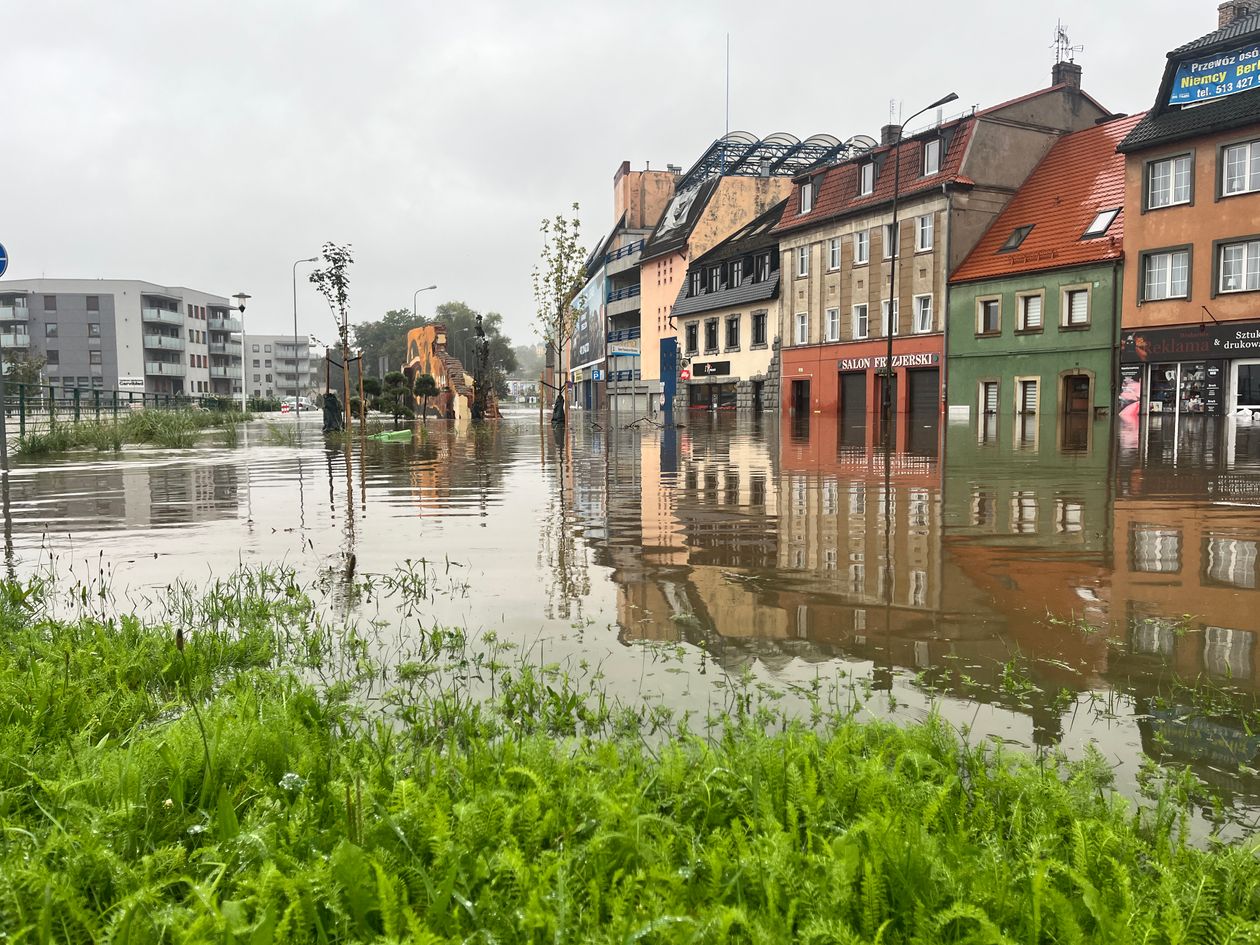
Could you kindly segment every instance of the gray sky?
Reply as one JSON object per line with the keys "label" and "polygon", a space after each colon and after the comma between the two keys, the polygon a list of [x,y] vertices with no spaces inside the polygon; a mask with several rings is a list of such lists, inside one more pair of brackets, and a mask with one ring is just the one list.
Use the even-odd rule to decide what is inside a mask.
{"label": "gray sky", "polygon": [[[935,2],[766,4],[763,0],[708,2],[397,2],[393,0],[115,0],[0,0],[7,139],[0,165],[0,238],[13,258],[8,277],[134,277],[228,294],[243,290],[254,296],[246,323],[254,331],[283,331],[292,322],[291,264],[329,240],[354,244],[351,321],[375,319],[389,308],[410,307],[414,289],[436,282],[440,289],[420,295],[422,314],[446,299],[501,312],[514,341],[533,339],[529,275],[540,244],[537,223],[578,200],[588,246],[612,225],[611,179],[620,162],[690,165],[723,129],[725,35],[731,33],[731,129],[877,136],[895,97],[911,112],[953,89],[963,105],[990,105],[1048,84],[1056,18],[1068,26],[1088,91],[1116,112],[1150,107],[1168,49],[1216,28],[1215,0],[1063,0],[1057,6],[992,0],[953,5]],[[311,286],[298,284],[301,328],[330,341],[332,320]]]}

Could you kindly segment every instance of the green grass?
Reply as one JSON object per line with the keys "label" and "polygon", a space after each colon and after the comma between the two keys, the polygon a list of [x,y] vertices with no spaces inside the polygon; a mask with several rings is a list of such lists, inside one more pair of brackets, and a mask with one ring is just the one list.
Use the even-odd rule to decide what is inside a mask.
{"label": "green grass", "polygon": [[[1189,787],[1184,777],[1167,780],[1140,809],[1112,792],[1105,760],[1035,762],[991,745],[969,745],[938,719],[905,729],[833,710],[812,730],[750,710],[707,720],[702,733],[642,706],[616,704],[591,674],[531,665],[494,641],[437,629],[417,633],[405,658],[387,668],[371,659],[372,645],[348,629],[332,635],[290,572],[246,571],[203,592],[171,588],[169,619],[152,626],[109,611],[105,589],[76,588],[82,616],[70,621],[49,617],[49,587],[0,583],[0,940],[19,942],[631,942],[1118,942],[1203,943],[1256,941],[1260,933],[1260,866],[1254,845],[1194,847],[1183,839]],[[381,594],[425,595],[414,570],[375,583]]]}
{"label": "green grass", "polygon": [[226,439],[233,440],[232,431],[247,416],[234,411],[143,410],[123,413],[116,419],[102,420],[58,421],[47,432],[34,432],[18,437],[15,451],[22,455],[41,455],[94,447],[98,451],[120,451],[125,444],[145,444],[174,449],[187,449],[196,446],[206,428],[222,428]]}

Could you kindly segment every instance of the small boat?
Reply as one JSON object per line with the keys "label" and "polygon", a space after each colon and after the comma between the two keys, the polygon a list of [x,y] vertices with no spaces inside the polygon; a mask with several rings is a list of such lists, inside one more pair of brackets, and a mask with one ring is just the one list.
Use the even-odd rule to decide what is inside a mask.
{"label": "small boat", "polygon": [[393,441],[406,442],[410,442],[413,437],[413,431],[409,429],[403,429],[401,430],[380,432],[367,437],[368,440],[395,442]]}

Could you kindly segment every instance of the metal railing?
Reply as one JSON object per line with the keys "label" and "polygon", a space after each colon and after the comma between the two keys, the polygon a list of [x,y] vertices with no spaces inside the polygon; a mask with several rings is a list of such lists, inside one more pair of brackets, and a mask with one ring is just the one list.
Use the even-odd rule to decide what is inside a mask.
{"label": "metal railing", "polygon": [[607,333],[607,341],[612,342],[633,340],[641,337],[641,330],[639,326],[627,328],[612,330]]}
{"label": "metal railing", "polygon": [[632,242],[621,248],[605,255],[605,262],[608,263],[620,258],[631,255],[642,250],[645,244],[644,238],[639,240]]}
{"label": "metal railing", "polygon": [[9,444],[12,449],[15,438],[29,433],[46,432],[55,424],[117,419],[131,411],[144,409],[163,410],[203,409],[210,410],[239,410],[239,395],[227,396],[169,394],[46,385],[5,383],[3,400]]}
{"label": "metal railing", "polygon": [[619,290],[609,290],[607,294],[606,301],[610,302],[639,296],[642,288],[638,285],[633,285]]}

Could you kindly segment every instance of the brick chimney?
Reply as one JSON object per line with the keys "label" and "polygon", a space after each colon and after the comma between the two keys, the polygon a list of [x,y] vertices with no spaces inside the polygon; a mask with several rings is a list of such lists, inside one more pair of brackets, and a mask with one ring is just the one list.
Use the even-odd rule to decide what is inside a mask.
{"label": "brick chimney", "polygon": [[1082,67],[1074,62],[1057,62],[1052,68],[1052,86],[1065,85],[1078,91],[1081,87]]}
{"label": "brick chimney", "polygon": [[1237,21],[1260,11],[1260,0],[1227,0],[1218,6],[1218,28],[1223,28]]}
{"label": "brick chimney", "polygon": [[888,124],[881,127],[881,131],[880,142],[881,146],[894,144],[898,139],[902,130],[900,125],[896,124]]}

